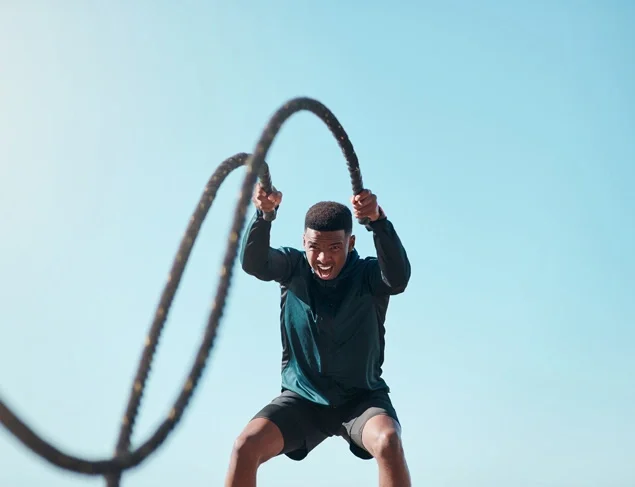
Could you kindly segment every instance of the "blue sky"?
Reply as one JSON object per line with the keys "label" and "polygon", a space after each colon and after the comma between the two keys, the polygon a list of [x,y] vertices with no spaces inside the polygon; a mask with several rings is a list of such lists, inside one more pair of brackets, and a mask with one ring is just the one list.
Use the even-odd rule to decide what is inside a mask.
{"label": "blue sky", "polygon": [[[211,172],[228,155],[252,149],[269,117],[285,100],[300,95],[318,98],[336,113],[356,146],[366,186],[376,193],[409,252],[414,273],[408,291],[392,300],[389,311],[385,376],[403,424],[405,447],[415,485],[438,487],[633,487],[635,448],[635,291],[635,199],[631,192],[635,181],[634,8],[632,2],[419,2],[388,9],[385,2],[224,2],[69,4],[63,8],[42,2],[37,9],[6,1],[0,8],[0,215],[3,230],[0,242],[0,395],[38,431],[68,452],[96,458],[110,456],[144,339],[183,231]],[[180,426],[156,455],[126,476],[125,485],[165,487],[184,481],[192,487],[222,485],[233,439],[248,420],[278,392],[280,351],[277,286],[246,277],[237,266],[231,294],[207,371]],[[243,171],[237,170],[221,189],[195,247],[160,344],[134,436],[135,445],[165,417],[193,359],[206,320]],[[349,200],[350,188],[344,161],[328,130],[311,114],[301,113],[287,122],[268,155],[274,183],[285,195],[272,235],[274,245],[300,245],[304,211],[319,199]],[[259,485],[266,487],[376,485],[376,466],[353,457],[342,440],[330,439],[299,464],[281,457],[262,467]],[[6,433],[0,433],[0,484],[13,487],[77,487],[103,484],[103,480],[65,473],[41,462]],[[358,248],[363,255],[374,251],[369,233],[358,228]]]}

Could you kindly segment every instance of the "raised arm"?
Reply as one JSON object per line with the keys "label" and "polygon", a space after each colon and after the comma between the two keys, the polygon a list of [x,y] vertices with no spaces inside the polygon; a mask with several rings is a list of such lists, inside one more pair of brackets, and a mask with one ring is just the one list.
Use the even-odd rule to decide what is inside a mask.
{"label": "raised arm", "polygon": [[249,274],[261,280],[282,282],[289,279],[295,265],[296,256],[292,249],[273,249],[270,245],[271,222],[264,220],[263,216],[264,212],[277,211],[282,199],[282,193],[275,191],[271,195],[266,195],[258,183],[254,189],[253,201],[257,211],[247,226],[242,242],[240,253],[240,259],[243,270]]}
{"label": "raised arm", "polygon": [[352,198],[354,214],[356,218],[369,217],[370,223],[365,227],[373,233],[373,239],[377,254],[377,259],[369,260],[366,269],[366,279],[372,294],[388,294],[393,295],[401,293],[406,289],[411,275],[411,266],[405,249],[393,225],[387,218],[381,207],[377,203],[377,197],[368,190]]}
{"label": "raised arm", "polygon": [[368,281],[373,294],[399,294],[405,290],[411,275],[411,266],[405,250],[391,222],[385,217],[369,224],[370,229],[373,233],[373,239],[377,254],[377,260],[369,264]]}

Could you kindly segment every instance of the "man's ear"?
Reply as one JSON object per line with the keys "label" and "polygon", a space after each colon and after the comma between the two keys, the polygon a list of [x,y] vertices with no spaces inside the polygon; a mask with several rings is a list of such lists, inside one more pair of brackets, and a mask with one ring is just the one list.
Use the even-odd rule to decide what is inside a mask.
{"label": "man's ear", "polygon": [[355,235],[351,235],[349,239],[349,246],[348,251],[349,253],[353,251],[354,250],[355,242]]}

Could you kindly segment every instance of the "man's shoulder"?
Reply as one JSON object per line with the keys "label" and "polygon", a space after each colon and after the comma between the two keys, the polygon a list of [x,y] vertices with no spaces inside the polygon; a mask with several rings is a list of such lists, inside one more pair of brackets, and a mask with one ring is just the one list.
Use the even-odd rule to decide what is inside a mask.
{"label": "man's shoulder", "polygon": [[352,279],[357,280],[363,280],[367,276],[368,272],[372,272],[373,267],[378,265],[378,258],[371,256],[359,256],[349,274],[349,275],[356,276]]}
{"label": "man's shoulder", "polygon": [[369,262],[378,261],[378,259],[376,256],[368,255],[366,256],[361,256],[357,259],[358,263],[358,264],[362,264],[364,265],[368,263]]}
{"label": "man's shoulder", "polygon": [[278,247],[278,250],[289,257],[295,259],[304,259],[305,253],[305,252],[293,247],[289,246],[280,246],[282,247]]}
{"label": "man's shoulder", "polygon": [[294,247],[288,246],[280,246],[277,250],[283,254],[287,258],[290,263],[294,273],[301,269],[304,263],[306,263],[305,252]]}
{"label": "man's shoulder", "polygon": [[279,283],[284,287],[288,287],[293,282],[298,282],[298,279],[303,280],[306,273],[308,265],[305,256],[305,252],[296,248],[289,246],[280,246],[275,249],[279,254],[283,255],[287,263],[287,271],[285,279]]}
{"label": "man's shoulder", "polygon": [[369,267],[370,266],[377,265],[378,263],[378,258],[374,256],[367,256],[357,258],[356,267],[361,270]]}

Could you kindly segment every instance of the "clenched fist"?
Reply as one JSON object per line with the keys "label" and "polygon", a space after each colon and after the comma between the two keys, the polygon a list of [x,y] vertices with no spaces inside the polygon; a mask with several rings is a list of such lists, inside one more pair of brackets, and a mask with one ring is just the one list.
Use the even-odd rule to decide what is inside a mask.
{"label": "clenched fist", "polygon": [[282,193],[273,189],[272,193],[268,195],[262,188],[260,182],[257,182],[254,189],[252,200],[256,208],[264,213],[272,212],[281,204],[282,198]]}
{"label": "clenched fist", "polygon": [[368,218],[372,222],[376,221],[384,215],[382,210],[378,204],[377,200],[377,196],[373,194],[370,190],[365,189],[360,193],[351,197],[351,202],[353,206],[353,215],[359,220],[364,218]]}

